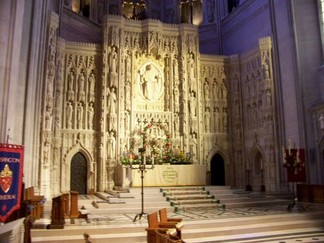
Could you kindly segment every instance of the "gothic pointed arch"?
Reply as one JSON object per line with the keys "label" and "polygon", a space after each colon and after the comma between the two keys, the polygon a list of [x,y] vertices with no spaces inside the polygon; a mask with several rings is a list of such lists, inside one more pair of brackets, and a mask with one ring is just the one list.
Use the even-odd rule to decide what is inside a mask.
{"label": "gothic pointed arch", "polygon": [[77,142],[74,146],[72,146],[70,150],[65,154],[62,166],[62,175],[66,178],[65,183],[61,185],[62,191],[70,191],[71,189],[71,171],[73,168],[72,161],[76,158],[75,156],[77,155],[79,159],[80,162],[81,160],[85,169],[86,169],[85,174],[86,193],[89,193],[90,191],[94,191],[95,186],[94,183],[93,176],[96,172],[95,166],[94,164],[94,160],[90,153],[81,143]]}
{"label": "gothic pointed arch", "polygon": [[264,155],[263,155],[259,146],[255,146],[252,150],[249,157],[251,157],[247,160],[251,162],[249,163],[248,167],[247,180],[253,191],[263,191],[265,190],[264,179]]}

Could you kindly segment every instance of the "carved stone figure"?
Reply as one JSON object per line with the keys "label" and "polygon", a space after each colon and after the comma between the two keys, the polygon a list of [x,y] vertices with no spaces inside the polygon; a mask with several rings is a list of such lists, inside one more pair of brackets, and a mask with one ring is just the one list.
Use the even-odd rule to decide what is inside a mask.
{"label": "carved stone figure", "polygon": [[116,104],[117,98],[115,93],[115,89],[116,88],[112,87],[111,90],[108,95],[108,113],[112,114],[116,114]]}
{"label": "carved stone figure", "polygon": [[88,129],[92,129],[93,127],[93,120],[94,112],[93,103],[89,103],[88,112]]}
{"label": "carved stone figure", "polygon": [[191,95],[189,99],[189,110],[190,116],[195,117],[196,115],[196,100],[195,93],[193,92],[191,92]]}
{"label": "carved stone figure", "polygon": [[46,166],[47,165],[49,164],[50,154],[50,143],[46,142],[44,147],[43,150],[43,162]]}
{"label": "carved stone figure", "polygon": [[190,81],[190,87],[193,91],[195,88],[195,62],[194,58],[193,53],[191,53],[189,54],[188,63],[188,77]]}
{"label": "carved stone figure", "polygon": [[93,72],[92,71],[88,79],[89,87],[89,102],[94,102],[95,96],[95,76]]}
{"label": "carved stone figure", "polygon": [[110,86],[118,87],[117,86],[117,62],[118,56],[116,51],[116,47],[113,46],[111,52],[109,60],[110,78]]}
{"label": "carved stone figure", "polygon": [[68,129],[72,128],[72,118],[73,108],[71,102],[69,102],[67,103],[66,112],[66,117],[67,127]]}
{"label": "carved stone figure", "polygon": [[82,129],[83,125],[83,113],[84,107],[83,109],[83,104],[81,102],[78,104],[77,111],[77,120],[78,128],[81,129]]}
{"label": "carved stone figure", "polygon": [[71,72],[68,75],[68,81],[67,86],[68,84],[68,98],[66,98],[70,101],[74,101],[74,89],[73,91],[74,83],[74,77],[75,79],[73,71],[69,71]]}
{"label": "carved stone figure", "polygon": [[115,92],[115,88],[113,87],[112,86],[111,90],[108,95],[108,107],[107,105],[108,111],[108,122],[109,122],[108,126],[109,130],[114,130],[116,125],[116,116],[117,118],[116,109],[116,104],[117,98]]}
{"label": "carved stone figure", "polygon": [[142,93],[145,98],[149,100],[153,100],[157,98],[158,92],[160,88],[160,75],[155,68],[153,71],[151,64],[147,64],[144,72],[142,75],[140,73],[140,81],[142,89]]}
{"label": "carved stone figure", "polygon": [[125,110],[126,110],[130,111],[131,109],[131,92],[130,81],[126,81],[125,88]]}
{"label": "carved stone figure", "polygon": [[109,134],[108,132],[107,141],[107,154],[108,158],[115,158],[115,141],[114,132],[110,132]]}
{"label": "carved stone figure", "polygon": [[85,93],[84,89],[85,81],[85,76],[84,72],[81,72],[80,76],[79,77],[79,81],[78,83],[79,89],[78,91],[79,101],[84,102],[85,100]]}
{"label": "carved stone figure", "polygon": [[228,108],[223,108],[223,115],[222,113],[223,119],[223,132],[227,132],[228,121],[227,116],[228,118],[227,109]]}
{"label": "carved stone figure", "polygon": [[198,160],[197,159],[197,140],[196,135],[194,132],[191,136],[190,143],[190,151],[192,155],[194,161]]}
{"label": "carved stone figure", "polygon": [[219,110],[216,106],[214,109],[214,130],[215,132],[219,132],[220,130],[220,119]]}
{"label": "carved stone figure", "polygon": [[205,112],[205,132],[208,133],[210,132],[210,111],[208,107]]}

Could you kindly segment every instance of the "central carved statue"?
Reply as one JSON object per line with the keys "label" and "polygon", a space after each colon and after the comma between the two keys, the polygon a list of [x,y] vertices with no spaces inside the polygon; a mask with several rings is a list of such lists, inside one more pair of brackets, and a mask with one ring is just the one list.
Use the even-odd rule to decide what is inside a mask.
{"label": "central carved statue", "polygon": [[152,101],[156,100],[160,97],[162,89],[162,83],[160,70],[154,65],[151,64],[153,63],[148,63],[150,64],[143,65],[139,71],[139,80],[140,88],[141,92],[145,99]]}

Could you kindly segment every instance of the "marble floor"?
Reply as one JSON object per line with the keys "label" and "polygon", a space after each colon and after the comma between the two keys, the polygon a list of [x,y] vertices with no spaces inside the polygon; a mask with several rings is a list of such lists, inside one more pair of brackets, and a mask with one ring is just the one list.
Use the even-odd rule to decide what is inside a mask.
{"label": "marble floor", "polygon": [[[320,204],[302,204],[300,203],[289,212],[287,210],[287,203],[283,202],[282,204],[271,205],[267,205],[256,207],[248,207],[225,209],[207,209],[179,211],[179,212],[168,211],[168,216],[173,217],[182,218],[186,225],[198,225],[203,222],[215,220],[244,218],[251,217],[263,217],[266,222],[266,216],[273,215],[290,215],[317,212],[324,215],[324,205]],[[136,216],[141,213],[141,208],[137,208],[139,209],[132,212],[120,213],[102,213],[93,211],[88,215],[88,219],[81,218],[72,220],[67,218],[64,226],[65,230],[72,229],[80,229],[84,228],[86,232],[91,232],[91,229],[106,227],[116,227],[120,226],[131,227],[147,227],[146,215],[140,218],[138,216],[134,222]],[[204,237],[205,238],[187,238],[186,243],[203,242],[274,242],[278,243],[307,242],[324,242],[324,231],[314,231],[307,233],[303,233],[297,230],[291,230],[284,236],[268,235],[267,237],[257,236],[251,238],[247,240],[235,240],[224,237],[220,239]],[[94,207],[103,208],[109,208],[109,203],[95,196],[85,195],[79,195],[79,202],[85,209]],[[44,218],[35,222],[34,227],[39,229],[50,223],[50,219],[48,211]],[[127,204],[121,204],[117,207],[123,212],[123,207],[127,208]],[[144,212],[150,213],[151,209],[145,209]],[[39,238],[33,242],[42,242]]]}

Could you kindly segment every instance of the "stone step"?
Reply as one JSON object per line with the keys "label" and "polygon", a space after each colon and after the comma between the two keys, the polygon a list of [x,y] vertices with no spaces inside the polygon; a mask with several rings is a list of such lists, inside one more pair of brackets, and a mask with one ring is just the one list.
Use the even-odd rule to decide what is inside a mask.
{"label": "stone step", "polygon": [[162,192],[180,191],[199,191],[204,190],[205,187],[203,186],[197,186],[199,187],[195,186],[182,186],[178,187],[161,187],[160,190]]}
{"label": "stone step", "polygon": [[179,200],[177,201],[187,200],[204,199],[214,199],[215,197],[214,195],[204,194],[206,195],[202,194],[198,194],[200,195],[188,195],[174,196],[170,196],[166,197],[166,200],[168,201],[172,201]]}
{"label": "stone step", "polygon": [[[255,216],[245,217],[227,217],[204,220],[183,220],[184,226],[182,232],[182,237],[184,241],[188,243],[192,242],[223,242],[227,241],[236,242],[246,242],[250,241],[258,242],[260,236],[272,238],[277,236],[281,240],[292,235],[301,234],[310,234],[318,232],[322,232],[324,225],[323,212],[303,213],[287,213],[272,215]],[[106,224],[102,225],[83,225],[67,226],[62,230],[57,230],[53,229],[49,230],[32,229],[32,242],[56,243],[57,242],[81,242],[83,239],[83,233],[89,233],[91,237],[96,243],[100,242],[146,242],[146,233],[145,229],[147,225],[146,219],[141,219],[141,222],[130,223],[120,223],[117,225]]]}
{"label": "stone step", "polygon": [[206,191],[192,191],[188,190],[182,191],[178,190],[180,191],[163,192],[163,196],[179,196],[184,195],[182,196],[189,195],[208,195],[208,192]]}
{"label": "stone step", "polygon": [[187,211],[203,210],[212,209],[225,209],[226,206],[220,203],[197,203],[193,204],[186,204],[174,205],[174,212]]}
{"label": "stone step", "polygon": [[212,204],[219,203],[219,201],[212,199],[196,199],[194,200],[184,200],[178,201],[180,200],[172,201],[171,202],[171,206],[185,205],[200,204]]}

